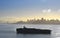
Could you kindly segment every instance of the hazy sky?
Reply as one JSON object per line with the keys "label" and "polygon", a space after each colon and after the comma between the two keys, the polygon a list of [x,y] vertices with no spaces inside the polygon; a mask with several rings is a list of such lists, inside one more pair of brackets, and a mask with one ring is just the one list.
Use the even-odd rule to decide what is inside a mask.
{"label": "hazy sky", "polygon": [[[6,18],[8,18],[8,20],[14,20],[14,21],[19,19],[33,18],[34,17],[34,18],[40,18],[40,17],[44,17],[44,18],[54,18],[55,19],[56,18],[56,19],[60,19],[60,0],[0,0],[0,17],[1,19],[0,20],[2,20],[3,19],[4,20],[5,19],[6,22]],[[16,19],[14,20],[14,19]]]}

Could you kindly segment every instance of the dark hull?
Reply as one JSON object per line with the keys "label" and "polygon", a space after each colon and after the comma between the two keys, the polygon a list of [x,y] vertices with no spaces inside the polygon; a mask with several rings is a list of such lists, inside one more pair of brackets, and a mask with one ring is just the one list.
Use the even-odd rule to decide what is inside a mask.
{"label": "dark hull", "polygon": [[22,28],[18,28],[17,30],[16,28],[17,34],[51,34],[51,30],[42,29],[38,29],[30,28],[24,28],[26,29]]}

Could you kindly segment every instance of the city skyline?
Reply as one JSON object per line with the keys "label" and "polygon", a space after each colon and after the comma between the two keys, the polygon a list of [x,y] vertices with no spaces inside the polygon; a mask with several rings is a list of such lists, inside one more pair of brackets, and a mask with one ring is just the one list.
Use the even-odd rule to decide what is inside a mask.
{"label": "city skyline", "polygon": [[15,23],[12,24],[60,24],[60,20],[56,19],[49,19],[51,20],[42,18],[40,19],[29,19],[31,20],[27,19],[27,21],[19,21]]}

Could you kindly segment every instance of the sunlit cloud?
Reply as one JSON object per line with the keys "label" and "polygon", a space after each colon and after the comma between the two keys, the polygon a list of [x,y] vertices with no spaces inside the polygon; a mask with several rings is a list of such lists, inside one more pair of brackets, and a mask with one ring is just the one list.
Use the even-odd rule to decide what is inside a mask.
{"label": "sunlit cloud", "polygon": [[51,9],[45,9],[41,11],[44,13],[50,13],[51,11]]}

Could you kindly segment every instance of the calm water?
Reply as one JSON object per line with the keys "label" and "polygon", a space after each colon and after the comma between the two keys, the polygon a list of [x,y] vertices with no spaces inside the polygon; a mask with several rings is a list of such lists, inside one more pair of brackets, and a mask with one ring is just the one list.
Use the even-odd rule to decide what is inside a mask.
{"label": "calm water", "polygon": [[[60,25],[44,25],[34,24],[36,25],[32,24],[0,24],[0,38],[60,38]],[[16,28],[21,28],[19,27],[23,28],[23,26],[26,26],[28,28],[33,28],[46,29],[51,29],[52,30],[51,34],[52,33],[51,35],[47,35],[39,34],[16,34]]]}

